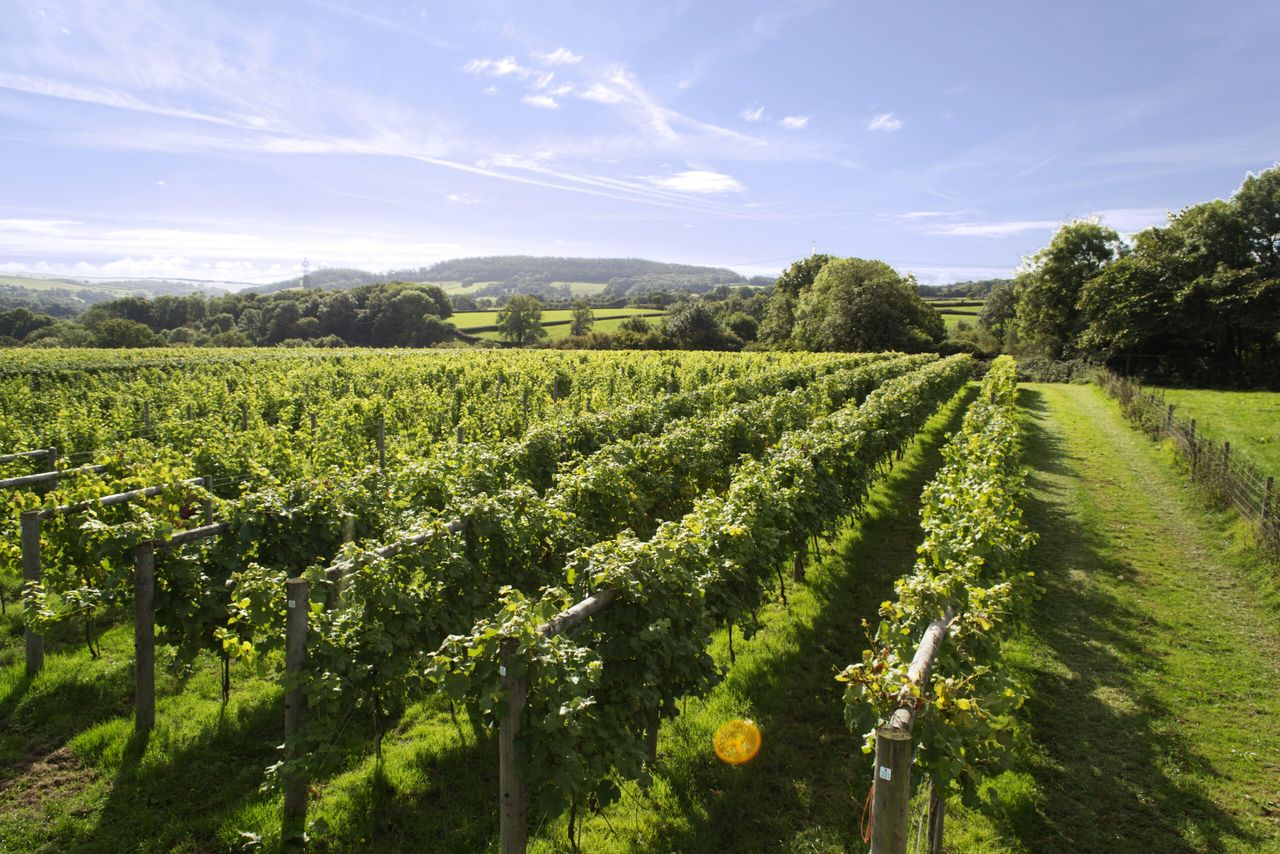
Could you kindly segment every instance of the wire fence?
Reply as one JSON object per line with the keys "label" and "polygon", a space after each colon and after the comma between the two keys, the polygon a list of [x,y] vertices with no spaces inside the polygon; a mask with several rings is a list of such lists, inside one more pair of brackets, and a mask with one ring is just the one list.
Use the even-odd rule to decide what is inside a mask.
{"label": "wire fence", "polygon": [[1174,405],[1167,402],[1162,392],[1145,388],[1132,379],[1109,372],[1099,372],[1099,382],[1108,393],[1116,399],[1125,415],[1153,438],[1169,438],[1180,457],[1186,462],[1193,479],[1202,484],[1222,502],[1231,504],[1245,518],[1253,524],[1261,551],[1272,560],[1280,564],[1280,501],[1274,477],[1265,474],[1241,454],[1234,453],[1229,442],[1217,440],[1205,434],[1195,419],[1181,419],[1176,416]]}

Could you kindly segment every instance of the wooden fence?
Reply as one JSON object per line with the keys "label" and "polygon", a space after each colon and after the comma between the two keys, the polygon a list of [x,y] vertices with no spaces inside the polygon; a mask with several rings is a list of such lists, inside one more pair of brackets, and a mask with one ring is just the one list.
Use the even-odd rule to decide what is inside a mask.
{"label": "wooden fence", "polygon": [[1187,464],[1192,477],[1225,502],[1229,503],[1254,526],[1260,550],[1272,560],[1280,562],[1280,498],[1277,494],[1274,476],[1266,475],[1242,455],[1234,452],[1229,442],[1217,440],[1205,434],[1196,419],[1177,418],[1175,405],[1167,402],[1162,392],[1144,388],[1132,379],[1105,372],[1099,376],[1102,387],[1116,399],[1127,417],[1154,438],[1169,438],[1178,454]]}

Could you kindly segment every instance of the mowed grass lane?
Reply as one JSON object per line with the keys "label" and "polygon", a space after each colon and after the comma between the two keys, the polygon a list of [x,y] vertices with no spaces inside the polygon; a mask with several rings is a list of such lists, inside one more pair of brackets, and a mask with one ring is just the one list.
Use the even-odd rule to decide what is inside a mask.
{"label": "mowed grass lane", "polygon": [[1028,418],[1029,526],[1041,533],[1033,564],[1044,590],[1029,629],[1010,651],[1010,661],[1024,673],[1032,696],[1025,710],[1031,750],[990,788],[999,798],[977,811],[956,810],[947,823],[947,844],[950,851],[1106,852],[1280,851],[1280,627],[1270,575],[1250,557],[1241,528],[1229,514],[1205,509],[1204,498],[1179,472],[1169,451],[1127,426],[1114,403],[1093,386],[1030,385],[1021,392]]}

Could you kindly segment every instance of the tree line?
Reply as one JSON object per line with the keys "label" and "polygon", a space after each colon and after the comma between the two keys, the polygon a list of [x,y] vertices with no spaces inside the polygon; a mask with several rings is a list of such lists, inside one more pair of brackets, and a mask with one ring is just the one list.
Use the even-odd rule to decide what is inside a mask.
{"label": "tree line", "polygon": [[994,288],[978,320],[1010,352],[1058,360],[1083,359],[1145,374],[1154,379],[1177,382],[1239,385],[1280,383],[1280,166],[1245,178],[1231,199],[1202,202],[1170,215],[1166,226],[1147,228],[1128,242],[1112,229],[1092,220],[1079,220],[1060,227],[1048,245],[1026,261],[1012,283]]}

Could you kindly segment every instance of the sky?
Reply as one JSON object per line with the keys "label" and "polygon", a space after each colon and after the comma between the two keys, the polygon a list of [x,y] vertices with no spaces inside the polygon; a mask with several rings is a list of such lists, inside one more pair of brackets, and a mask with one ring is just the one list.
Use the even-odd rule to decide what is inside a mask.
{"label": "sky", "polygon": [[1244,177],[1280,160],[1280,62],[1273,48],[1280,28],[1280,3],[1267,2],[780,2],[410,2],[375,0],[0,2],[0,271],[103,277],[177,276],[233,282],[267,282],[298,275],[301,263],[385,271],[471,255],[619,256],[730,267],[747,275],[773,274],[812,251],[880,259],[926,283],[1006,276],[1072,218],[1093,216],[1126,234],[1163,222],[1168,211],[1232,193]]}

